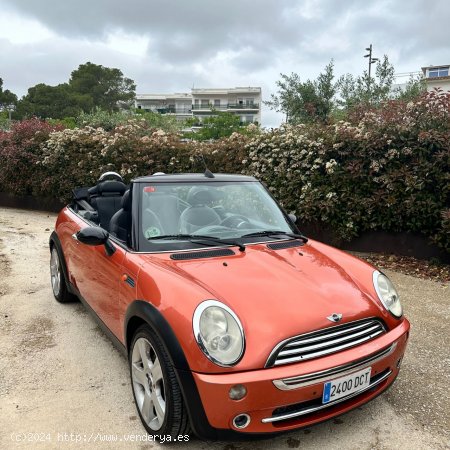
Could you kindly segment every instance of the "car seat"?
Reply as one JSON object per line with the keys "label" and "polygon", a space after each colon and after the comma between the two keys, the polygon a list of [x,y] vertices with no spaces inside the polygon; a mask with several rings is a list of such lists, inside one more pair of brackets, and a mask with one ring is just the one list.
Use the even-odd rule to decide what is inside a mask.
{"label": "car seat", "polygon": [[125,242],[128,242],[131,229],[131,199],[130,192],[128,189],[123,196],[121,200],[121,207],[111,218],[109,226],[110,233],[115,236],[119,239]]}
{"label": "car seat", "polygon": [[89,196],[91,205],[98,211],[99,221],[101,227],[107,230],[109,230],[110,221],[113,215],[120,209],[122,197],[127,189],[126,185],[122,182],[113,180],[108,180],[106,181],[100,181],[96,186],[89,189]]}
{"label": "car seat", "polygon": [[208,206],[214,202],[215,198],[212,192],[206,188],[196,187],[192,188],[188,195],[187,200],[192,205],[183,211],[180,217],[180,232],[188,234],[194,233],[198,230],[207,226],[217,225],[221,223],[221,217],[212,207]]}
{"label": "car seat", "polygon": [[155,235],[162,234],[175,234],[179,233],[179,223],[180,215],[178,198],[174,195],[162,193],[151,193],[146,196],[145,208],[142,219],[144,234],[149,230],[154,230]]}

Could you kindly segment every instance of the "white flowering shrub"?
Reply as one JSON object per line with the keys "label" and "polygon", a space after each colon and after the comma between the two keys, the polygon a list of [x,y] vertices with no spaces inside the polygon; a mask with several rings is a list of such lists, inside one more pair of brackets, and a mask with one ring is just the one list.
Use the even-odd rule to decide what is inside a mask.
{"label": "white flowering shrub", "polygon": [[331,229],[340,239],[348,239],[368,230],[407,231],[426,234],[446,250],[450,250],[450,93],[431,92],[408,104],[392,101],[379,110],[360,111],[350,118],[351,122],[342,121],[331,125],[310,125],[286,126],[252,139],[246,146],[248,156],[244,161],[245,171],[262,179],[288,212],[296,213],[300,224],[311,224]]}
{"label": "white flowering shrub", "polygon": [[286,126],[263,133],[255,133],[245,136],[235,133],[228,138],[213,142],[183,142],[178,134],[155,129],[146,120],[132,119],[109,130],[88,125],[82,128],[64,129],[34,119],[15,124],[9,132],[0,131],[0,190],[17,194],[29,194],[68,200],[73,187],[93,185],[103,171],[112,170],[120,172],[128,182],[133,177],[161,171],[166,173],[204,171],[204,166],[199,154],[203,155],[209,168],[215,172],[251,174],[263,181],[288,212],[296,213],[300,224],[312,224],[330,229],[341,239],[348,239],[368,230],[407,231],[428,235],[445,250],[450,251],[450,93],[431,92],[407,104],[393,101],[376,110],[358,110],[346,121],[329,124]]}

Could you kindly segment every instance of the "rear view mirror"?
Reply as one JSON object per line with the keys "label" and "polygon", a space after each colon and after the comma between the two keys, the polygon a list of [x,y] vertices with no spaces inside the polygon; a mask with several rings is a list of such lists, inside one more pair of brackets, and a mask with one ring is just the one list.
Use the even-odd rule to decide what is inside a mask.
{"label": "rear view mirror", "polygon": [[115,248],[109,240],[109,233],[105,230],[99,227],[86,227],[77,232],[75,236],[78,241],[86,245],[95,246],[104,245],[105,247],[106,253],[110,256],[115,252]]}

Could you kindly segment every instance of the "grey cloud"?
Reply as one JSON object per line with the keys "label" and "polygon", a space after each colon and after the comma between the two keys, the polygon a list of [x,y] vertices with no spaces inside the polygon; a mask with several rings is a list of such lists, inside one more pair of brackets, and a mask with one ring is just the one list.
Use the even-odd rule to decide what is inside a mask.
{"label": "grey cloud", "polygon": [[[398,71],[417,71],[422,65],[450,63],[447,34],[450,5],[449,0],[338,0],[132,0],[79,0],[75,2],[58,0],[0,0],[0,10],[11,11],[21,16],[35,19],[55,33],[55,39],[34,45],[12,44],[6,40],[0,40],[0,74],[5,80],[6,87],[23,94],[28,87],[39,82],[54,84],[67,80],[72,70],[79,64],[88,61],[121,68],[123,72],[137,82],[139,92],[162,91],[186,91],[192,86],[236,85],[263,85],[266,99],[274,89],[280,72],[298,72],[303,79],[316,77],[331,58],[335,59],[337,75],[346,72],[360,73],[365,67],[364,48],[372,42],[377,56],[387,53]],[[147,36],[149,42],[146,57],[133,57],[105,45],[109,35],[119,31],[132,36]]]}

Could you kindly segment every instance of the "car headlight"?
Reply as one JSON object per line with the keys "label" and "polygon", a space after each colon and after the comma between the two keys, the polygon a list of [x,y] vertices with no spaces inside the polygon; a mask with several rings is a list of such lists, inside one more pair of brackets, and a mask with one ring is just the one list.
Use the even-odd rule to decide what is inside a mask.
{"label": "car headlight", "polygon": [[392,283],[388,277],[376,270],[373,274],[373,281],[375,289],[380,300],[387,310],[392,313],[395,317],[400,318],[403,313],[402,308],[398,294]]}
{"label": "car headlight", "polygon": [[218,365],[227,367],[235,365],[241,358],[244,352],[245,344],[244,332],[241,324],[237,316],[229,307],[218,301],[214,300],[206,300],[197,306],[193,316],[193,329],[195,338],[201,349],[212,362]]}

